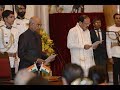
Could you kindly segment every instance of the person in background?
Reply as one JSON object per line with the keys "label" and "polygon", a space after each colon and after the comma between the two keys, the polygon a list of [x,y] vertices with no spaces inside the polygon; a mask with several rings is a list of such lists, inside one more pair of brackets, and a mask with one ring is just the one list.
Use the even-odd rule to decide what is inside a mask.
{"label": "person in background", "polygon": [[[113,17],[115,24],[109,27],[108,28],[108,33],[106,39],[107,48],[107,52],[110,63],[114,64],[113,65],[113,81],[114,85],[119,85],[120,79],[120,40],[119,42],[120,36],[120,14],[117,13],[113,15]],[[115,36],[117,35],[114,33],[119,33],[119,36]]]}
{"label": "person in background", "polygon": [[75,79],[80,78],[81,78],[81,81],[84,77],[84,72],[81,66],[77,65],[78,64],[74,64],[68,63],[70,64],[66,64],[62,72],[62,80],[64,85],[71,85],[71,84]]}
{"label": "person in background", "polygon": [[5,8],[5,5],[0,5],[0,26],[4,25],[4,20],[3,22],[2,14]]}
{"label": "person in background", "polygon": [[67,64],[66,64],[62,72],[62,79],[63,85],[91,85],[92,83],[92,81],[88,80],[90,79],[84,78],[84,72],[81,66],[80,66],[76,64],[69,63]]}
{"label": "person in background", "polygon": [[26,10],[27,6],[25,5],[15,5],[15,10],[17,14],[17,16],[14,22],[15,27],[19,30],[19,34],[21,34],[27,30],[29,25],[29,19],[25,18]]}
{"label": "person in background", "polygon": [[5,24],[0,27],[0,52],[3,53],[7,52],[9,56],[10,63],[12,75],[12,79],[14,79],[15,73],[15,61],[17,61],[16,54],[17,54],[18,42],[19,34],[18,33],[18,29],[13,26],[12,26],[14,22],[15,18],[13,11],[9,10],[5,10],[2,14],[3,19],[4,23]]}
{"label": "person in background", "polygon": [[27,30],[19,36],[18,47],[18,57],[20,58],[19,69],[19,70],[25,68],[26,68],[34,64],[34,63],[38,63],[37,64],[38,67],[41,63],[42,65],[42,62],[46,62],[44,61],[48,56],[44,53],[42,52],[42,48],[41,35],[37,33],[37,30],[40,30],[41,24],[40,18],[34,16],[32,17],[31,17],[29,22],[29,26],[28,30]]}
{"label": "person in background", "polygon": [[[106,70],[106,75],[108,78],[107,65],[107,61],[108,57],[107,56],[106,41],[106,30],[101,29],[101,20],[99,18],[95,18],[93,21],[93,29],[90,30],[91,39],[92,43],[95,43],[97,41],[102,41],[102,43],[98,44],[98,46],[94,49],[93,50],[95,63],[96,65],[101,66]],[[109,81],[109,80],[110,79],[106,80]]]}
{"label": "person in background", "polygon": [[88,28],[90,24],[90,18],[86,15],[81,15],[80,17],[79,15],[78,21],[75,27],[71,28],[68,33],[67,40],[67,46],[70,50],[71,58],[71,63],[74,63],[79,65],[83,68],[85,75],[86,78],[88,74],[88,70],[91,66],[95,65],[93,54],[93,49],[91,40],[90,35],[90,30],[89,32]]}
{"label": "person in background", "polygon": [[18,72],[15,77],[14,81],[14,85],[26,85],[30,79],[31,79],[37,76],[35,73],[31,72],[30,72],[26,69],[22,69],[19,71]]}
{"label": "person in background", "polygon": [[106,71],[103,67],[95,65],[95,66],[90,67],[89,69],[88,78],[92,80],[93,81],[93,85],[108,85],[106,75]]}
{"label": "person in background", "polygon": [[[15,5],[15,9],[17,16],[15,19],[13,26],[17,28],[19,31],[18,30],[19,34],[20,35],[28,29],[29,19],[25,18],[26,11],[26,7],[28,6],[24,5]],[[19,60],[14,63],[16,63],[15,66],[16,64],[15,69],[15,73],[19,72],[18,71],[19,64],[20,60],[17,54],[17,59]]]}

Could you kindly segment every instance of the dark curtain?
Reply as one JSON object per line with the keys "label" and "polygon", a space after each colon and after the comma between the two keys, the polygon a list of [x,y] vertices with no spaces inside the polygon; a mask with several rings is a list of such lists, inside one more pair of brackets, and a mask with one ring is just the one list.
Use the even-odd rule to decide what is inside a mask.
{"label": "dark curtain", "polygon": [[[62,71],[65,65],[66,64],[71,62],[70,59],[70,52],[68,48],[67,47],[67,36],[68,32],[70,29],[71,28],[75,26],[77,22],[77,18],[82,14],[84,13],[54,13],[56,14],[50,14],[49,17],[49,23],[50,33],[50,37],[53,41],[54,43],[54,49],[58,55],[57,54],[56,60],[51,63],[51,67],[53,75],[61,75],[62,73]],[[96,17],[99,17],[101,19],[102,23],[102,29],[106,29],[106,27],[104,15],[103,13],[85,13],[83,14],[88,15],[90,17],[91,21]],[[92,26],[91,24],[89,28],[90,28],[91,30]]]}

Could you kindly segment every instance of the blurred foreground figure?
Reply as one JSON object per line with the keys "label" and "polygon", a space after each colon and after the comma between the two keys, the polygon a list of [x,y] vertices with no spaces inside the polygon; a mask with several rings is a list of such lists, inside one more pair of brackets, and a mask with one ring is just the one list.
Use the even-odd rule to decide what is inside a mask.
{"label": "blurred foreground figure", "polygon": [[30,79],[31,79],[36,76],[36,74],[28,71],[27,69],[22,69],[19,71],[18,72],[16,75],[14,82],[15,85],[26,85]]}

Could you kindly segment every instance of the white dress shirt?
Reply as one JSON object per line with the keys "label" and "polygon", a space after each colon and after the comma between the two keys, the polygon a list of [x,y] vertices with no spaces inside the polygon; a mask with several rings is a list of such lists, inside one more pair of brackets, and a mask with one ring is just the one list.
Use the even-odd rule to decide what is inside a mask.
{"label": "white dress shirt", "polygon": [[[116,37],[115,33],[111,34],[113,33],[109,34],[106,34],[106,42],[107,50],[108,58],[116,57],[120,58],[120,46],[116,46],[112,47],[112,43],[118,43],[117,39],[116,41],[115,38]],[[120,27],[116,27],[116,25],[111,25],[113,26],[108,27],[108,31],[112,31],[116,32],[120,31]],[[112,38],[113,38],[113,39],[112,40]]]}
{"label": "white dress shirt", "polygon": [[102,40],[102,33],[100,29],[97,31],[96,29],[95,31],[98,38],[98,34],[99,32],[100,40]]}

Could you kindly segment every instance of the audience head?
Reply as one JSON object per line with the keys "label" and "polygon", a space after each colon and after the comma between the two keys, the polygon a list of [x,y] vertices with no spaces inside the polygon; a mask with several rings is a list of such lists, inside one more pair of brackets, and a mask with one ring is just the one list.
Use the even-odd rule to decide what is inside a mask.
{"label": "audience head", "polygon": [[89,68],[88,78],[92,80],[93,81],[93,85],[99,85],[106,82],[107,78],[106,80],[106,73],[103,67],[99,66],[93,66]]}
{"label": "audience head", "polygon": [[17,14],[17,18],[18,16],[21,20],[22,19],[25,17],[26,9],[26,5],[15,5],[15,9]]}
{"label": "audience head", "polygon": [[6,11],[3,11],[2,15],[3,19],[6,24],[11,25],[14,23],[15,17],[13,11],[9,10],[4,10]]}
{"label": "audience head", "polygon": [[95,18],[93,21],[94,30],[95,29],[100,29],[101,25],[101,22],[100,18]]}
{"label": "audience head", "polygon": [[74,64],[68,63],[70,64],[66,64],[63,70],[62,75],[62,80],[64,85],[70,85],[74,80],[79,79],[77,78],[83,79],[84,75],[84,73],[82,67],[76,64]]}
{"label": "audience head", "polygon": [[113,17],[114,21],[117,27],[120,27],[120,14],[116,13],[113,15]]}
{"label": "audience head", "polygon": [[83,30],[87,30],[90,24],[90,18],[86,15],[82,15],[78,18],[78,22],[80,26]]}
{"label": "audience head", "polygon": [[35,31],[36,31],[40,30],[41,24],[42,26],[40,19],[40,18],[34,16],[30,18],[29,25],[30,30]]}
{"label": "audience head", "polygon": [[19,70],[15,77],[14,82],[15,85],[26,85],[28,81],[32,78],[36,76],[36,74],[32,72],[30,72],[26,69],[22,69],[20,70]]}
{"label": "audience head", "polygon": [[2,18],[2,14],[5,8],[5,5],[0,5],[0,21]]}

